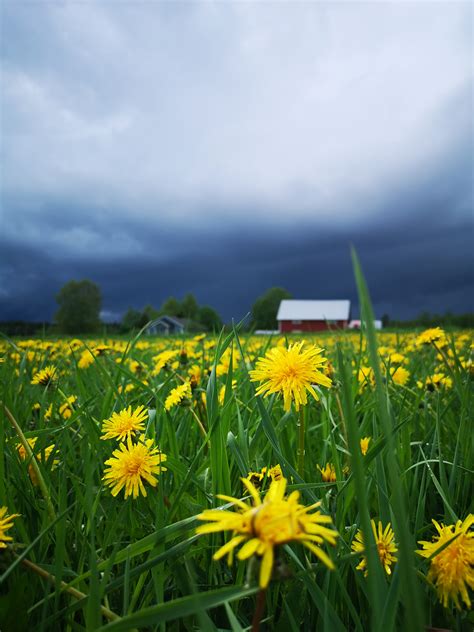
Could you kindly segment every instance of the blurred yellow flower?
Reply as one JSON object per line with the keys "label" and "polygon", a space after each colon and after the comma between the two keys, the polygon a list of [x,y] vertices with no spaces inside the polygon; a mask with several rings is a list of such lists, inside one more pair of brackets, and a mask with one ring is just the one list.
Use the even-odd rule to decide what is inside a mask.
{"label": "blurred yellow flower", "polygon": [[[459,520],[454,524],[446,526],[432,519],[437,532],[433,537],[431,542],[427,541],[418,541],[422,548],[416,551],[420,556],[431,559],[427,578],[435,585],[439,600],[446,609],[451,600],[457,609],[461,609],[460,598],[469,609],[471,602],[468,592],[468,587],[474,590],[474,532],[471,528],[474,523],[474,514],[469,514],[464,521]],[[437,550],[444,546],[443,550],[437,554]]]}
{"label": "blurred yellow flower", "polygon": [[6,542],[12,541],[14,539],[10,536],[6,535],[6,532],[13,527],[13,521],[15,518],[20,516],[20,514],[15,514],[7,515],[8,509],[4,506],[0,508],[0,549],[8,547],[7,546]]}
{"label": "blurred yellow flower", "polygon": [[188,398],[192,396],[191,386],[189,382],[185,382],[185,383],[172,389],[165,401],[165,409],[168,411],[177,404],[181,403],[183,399]]}
{"label": "blurred yellow flower", "polygon": [[424,382],[420,381],[416,381],[419,388],[425,388],[429,391],[432,392],[443,387],[448,389],[451,388],[453,383],[451,378],[442,373],[435,373],[432,375],[427,377]]}
{"label": "blurred yellow flower", "polygon": [[336,473],[334,465],[331,463],[326,463],[326,464],[322,469],[318,464],[317,467],[321,474],[323,482],[335,482],[336,480]]}
{"label": "blurred yellow flower", "polygon": [[36,385],[47,386],[55,382],[57,375],[57,369],[52,365],[48,365],[41,370],[34,374],[30,384]]}
{"label": "blurred yellow flower", "polygon": [[396,367],[391,367],[390,372],[392,379],[393,383],[400,386],[405,386],[408,381],[410,377],[410,372],[400,365]]}
{"label": "blurred yellow flower", "polygon": [[447,344],[446,335],[444,331],[441,328],[437,327],[435,328],[431,328],[426,330],[419,335],[416,340],[416,345],[419,346],[434,343],[439,347],[445,346]]}
{"label": "blurred yellow flower", "polygon": [[[38,437],[34,437],[32,438],[28,438],[27,441],[37,461],[42,461],[44,453],[45,462],[47,462],[56,444],[52,444],[36,452],[34,448],[37,442]],[[38,478],[35,470],[32,464],[30,462],[28,469],[29,475],[33,485],[38,485]],[[27,460],[29,457],[23,444],[17,444],[17,450],[21,460]],[[59,463],[59,459],[54,459],[52,463],[52,470]]]}
{"label": "blurred yellow flower", "polygon": [[365,456],[367,453],[371,439],[371,437],[364,437],[360,439],[360,448],[363,456]]}

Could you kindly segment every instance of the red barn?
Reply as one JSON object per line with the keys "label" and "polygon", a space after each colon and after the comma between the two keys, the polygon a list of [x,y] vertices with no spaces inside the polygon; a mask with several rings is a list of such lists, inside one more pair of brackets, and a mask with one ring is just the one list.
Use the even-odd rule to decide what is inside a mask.
{"label": "red barn", "polygon": [[277,318],[279,325],[279,331],[282,333],[296,333],[322,331],[322,330],[347,328],[350,318],[350,300],[282,300],[278,311]]}

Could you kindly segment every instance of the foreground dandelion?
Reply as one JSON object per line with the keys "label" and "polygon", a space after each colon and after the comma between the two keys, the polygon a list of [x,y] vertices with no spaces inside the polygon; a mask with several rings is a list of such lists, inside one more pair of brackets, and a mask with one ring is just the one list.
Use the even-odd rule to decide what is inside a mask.
{"label": "foreground dandelion", "polygon": [[56,379],[57,375],[57,369],[52,365],[48,365],[43,369],[35,373],[30,383],[34,385],[48,386],[53,383]]}
{"label": "foreground dandelion", "polygon": [[8,547],[7,546],[6,542],[12,541],[14,539],[10,536],[6,535],[6,532],[13,527],[13,520],[21,515],[19,514],[15,514],[7,515],[8,511],[7,506],[2,506],[4,507],[0,507],[0,549]]}
{"label": "foreground dandelion", "polygon": [[[376,528],[375,521],[371,520],[372,529],[377,546],[378,554],[382,565],[386,573],[389,575],[391,574],[391,565],[398,559],[395,555],[398,550],[394,539],[394,535],[390,522],[383,530],[382,522],[378,521],[378,528]],[[352,543],[352,550],[357,553],[364,553],[365,549],[364,538],[362,531],[360,529],[356,534],[355,538]],[[362,560],[356,568],[359,570],[364,571],[364,575],[367,576],[367,558],[364,554]]]}
{"label": "foreground dandelion", "polygon": [[[461,609],[460,598],[469,609],[471,602],[468,592],[468,587],[474,590],[474,532],[471,528],[474,524],[474,514],[469,514],[464,521],[459,520],[454,524],[446,526],[432,519],[437,532],[433,537],[431,542],[427,541],[418,541],[423,548],[417,551],[420,556],[431,559],[427,577],[435,586],[439,599],[446,609],[451,600],[457,609]],[[436,552],[444,546],[444,548],[438,553]]]}
{"label": "foreground dandelion", "polygon": [[331,518],[318,511],[309,513],[321,505],[320,501],[308,507],[299,504],[300,493],[295,491],[285,498],[287,481],[284,477],[271,482],[269,489],[262,502],[258,489],[247,479],[241,479],[252,497],[253,506],[235,498],[221,495],[217,497],[234,504],[239,511],[229,511],[218,509],[206,510],[197,517],[201,520],[209,523],[196,528],[196,533],[201,534],[231,530],[234,536],[214,554],[213,559],[218,560],[227,554],[231,564],[234,549],[243,544],[237,555],[239,560],[249,559],[254,554],[262,558],[259,577],[259,585],[264,590],[268,585],[273,571],[274,547],[291,542],[300,542],[319,558],[329,569],[335,569],[332,561],[319,545],[325,542],[334,545],[338,536],[338,532],[323,525],[331,525]]}
{"label": "foreground dandelion", "polygon": [[154,444],[153,439],[145,439],[134,445],[129,437],[126,444],[121,442],[120,449],[115,450],[112,457],[105,462],[108,467],[104,474],[103,479],[111,488],[112,495],[116,496],[125,487],[125,499],[131,494],[135,499],[141,492],[146,498],[147,494],[143,481],[148,482],[153,488],[158,484],[155,474],[159,474],[167,469],[161,465],[168,458]]}
{"label": "foreground dandelion", "polygon": [[285,411],[289,411],[293,400],[297,412],[301,405],[306,406],[308,391],[316,401],[320,398],[312,385],[317,384],[330,388],[332,384],[331,379],[322,372],[327,362],[326,358],[322,356],[323,350],[314,346],[304,349],[304,342],[289,344],[288,349],[280,346],[270,349],[264,357],[258,359],[255,369],[250,371],[251,381],[263,382],[257,389],[257,395],[263,394],[267,396],[274,393],[282,393]]}
{"label": "foreground dandelion", "polygon": [[130,406],[118,412],[114,412],[110,418],[104,421],[102,427],[103,432],[101,439],[105,440],[110,439],[117,439],[123,441],[130,438],[137,433],[144,432],[144,423],[148,416],[147,409],[143,406],[139,406],[132,413],[132,407]]}

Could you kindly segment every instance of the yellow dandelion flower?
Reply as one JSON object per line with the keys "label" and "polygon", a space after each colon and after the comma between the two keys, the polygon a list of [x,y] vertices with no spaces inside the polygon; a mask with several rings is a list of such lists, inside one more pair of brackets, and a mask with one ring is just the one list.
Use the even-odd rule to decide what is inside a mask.
{"label": "yellow dandelion flower", "polygon": [[333,464],[327,463],[326,462],[326,466],[322,468],[318,465],[317,466],[317,467],[321,474],[323,482],[335,482],[337,477],[336,476],[335,466]]}
{"label": "yellow dandelion flower", "polygon": [[44,414],[44,419],[46,420],[50,420],[52,416],[53,407],[52,402],[47,409]]}
{"label": "yellow dandelion flower", "polygon": [[364,437],[360,439],[360,447],[362,455],[365,456],[367,453],[371,439],[371,437]]}
{"label": "yellow dandelion flower", "polygon": [[192,397],[191,386],[189,382],[185,382],[185,383],[173,389],[169,394],[165,401],[165,409],[168,411],[177,404],[181,403],[183,399]]}
{"label": "yellow dandelion flower", "polygon": [[71,417],[73,413],[73,409],[72,405],[76,402],[77,398],[77,397],[73,395],[68,397],[64,403],[59,407],[59,413],[63,418],[67,420]]}
{"label": "yellow dandelion flower", "polygon": [[202,371],[200,366],[194,363],[188,371],[189,378],[191,386],[193,389],[197,387],[198,386],[201,379]]}
{"label": "yellow dandelion flower", "polygon": [[178,353],[177,349],[172,351],[164,351],[157,355],[153,357],[153,361],[155,362],[155,366],[153,370],[153,375],[158,375],[163,368],[167,368],[171,359],[175,358]]}
{"label": "yellow dandelion flower", "polygon": [[134,360],[130,360],[128,364],[129,364],[129,368],[131,372],[137,375],[139,375],[143,374],[145,370],[143,366],[138,361]]}
{"label": "yellow dandelion flower", "polygon": [[21,515],[19,514],[15,514],[7,515],[8,509],[4,506],[0,508],[0,548],[6,548],[7,546],[6,542],[12,541],[14,539],[10,536],[6,535],[6,532],[13,527],[13,520]]}
{"label": "yellow dandelion flower", "polygon": [[275,547],[290,542],[300,542],[312,552],[330,569],[335,569],[332,561],[319,545],[325,542],[334,545],[338,536],[338,532],[325,526],[331,524],[331,518],[318,511],[309,513],[320,506],[320,501],[308,507],[299,504],[300,493],[295,491],[285,498],[287,483],[285,478],[272,482],[262,502],[259,492],[249,480],[241,479],[253,499],[251,505],[239,499],[222,495],[217,497],[234,504],[238,511],[228,511],[219,509],[207,510],[198,515],[198,519],[209,523],[196,528],[196,532],[200,534],[233,531],[233,537],[214,554],[213,559],[218,560],[227,554],[231,563],[234,548],[243,544],[237,555],[239,560],[249,559],[254,554],[262,558],[259,577],[259,585],[263,589],[268,586],[272,573]]}
{"label": "yellow dandelion flower", "polygon": [[283,476],[282,470],[280,464],[277,464],[269,469],[268,472],[268,476],[273,480],[279,480],[284,477]]}
{"label": "yellow dandelion flower", "polygon": [[304,342],[290,344],[288,349],[281,346],[274,347],[266,353],[265,357],[258,359],[255,369],[250,371],[251,381],[263,382],[257,389],[257,395],[263,394],[267,396],[274,393],[282,393],[285,411],[289,411],[291,407],[291,402],[294,401],[296,410],[307,404],[307,391],[318,401],[318,395],[314,388],[315,383],[329,388],[332,384],[331,379],[323,373],[327,360],[322,354],[323,350],[315,346],[304,348]]}
{"label": "yellow dandelion flower", "polygon": [[111,487],[111,492],[114,497],[125,487],[125,499],[131,494],[135,499],[141,492],[146,498],[147,494],[143,481],[147,482],[154,488],[157,484],[157,478],[153,475],[158,474],[167,469],[161,465],[168,458],[154,444],[153,439],[145,439],[134,445],[129,437],[126,444],[121,442],[120,449],[113,451],[113,456],[104,463],[109,467],[105,471],[103,478],[107,485]]}
{"label": "yellow dandelion flower", "polygon": [[407,359],[404,355],[397,352],[393,353],[389,356],[392,365],[396,364],[400,364],[407,363]]}
{"label": "yellow dandelion flower", "polygon": [[390,367],[390,374],[392,378],[393,383],[400,386],[405,386],[408,381],[410,377],[410,372],[400,365],[396,367]]}
{"label": "yellow dandelion flower", "polygon": [[372,368],[365,366],[360,366],[357,374],[357,378],[359,383],[359,392],[362,392],[366,386],[375,384],[375,376]]}
{"label": "yellow dandelion flower", "polygon": [[[218,400],[220,405],[223,405],[224,403],[226,389],[226,385],[223,385],[220,389],[218,395]],[[232,389],[234,390],[237,386],[237,380],[233,379],[232,382]]]}
{"label": "yellow dandelion flower", "polygon": [[[474,532],[471,528],[474,523],[474,514],[469,514],[464,521],[459,520],[454,524],[446,526],[432,519],[432,521],[438,533],[434,535],[431,542],[425,541],[418,541],[423,548],[417,552],[420,556],[431,559],[427,578],[435,585],[439,600],[446,609],[451,600],[457,609],[461,609],[460,598],[469,609],[471,602],[468,592],[468,587],[474,590]],[[436,551],[446,544],[445,548],[437,554]]]}
{"label": "yellow dandelion flower", "polygon": [[78,362],[78,367],[81,369],[85,369],[89,367],[94,361],[94,356],[91,352],[90,350],[86,349],[81,354],[80,358]]}
{"label": "yellow dandelion flower", "polygon": [[[48,462],[50,456],[55,447],[55,443],[36,452],[35,447],[38,437],[33,437],[27,439],[29,445],[34,454],[37,461],[42,461],[44,453],[45,462]],[[36,471],[30,462],[28,469],[30,478],[33,485],[38,485],[38,479]],[[27,460],[29,457],[23,444],[18,444],[17,447],[18,454],[21,460]],[[54,459],[52,463],[52,469],[58,465],[59,461],[58,459]]]}
{"label": "yellow dandelion flower", "polygon": [[432,392],[441,388],[452,388],[453,383],[451,378],[447,376],[443,373],[435,373],[432,375],[427,377],[424,382],[418,380],[417,384],[419,388],[424,388],[429,391]]}
{"label": "yellow dandelion flower", "polygon": [[416,345],[419,346],[426,345],[434,343],[439,347],[445,346],[447,344],[446,335],[444,331],[439,327],[431,328],[426,330],[419,335],[416,340]]}
{"label": "yellow dandelion flower", "polygon": [[246,479],[251,482],[251,483],[255,488],[260,489],[263,484],[263,480],[265,477],[267,472],[267,468],[263,467],[260,472],[250,471],[247,475]]}
{"label": "yellow dandelion flower", "polygon": [[48,365],[43,369],[35,373],[30,383],[34,385],[48,386],[54,383],[57,377],[57,369],[52,365]]}
{"label": "yellow dandelion flower", "polygon": [[[398,560],[395,554],[398,550],[394,539],[394,535],[390,521],[387,525],[384,530],[381,521],[378,522],[378,528],[376,528],[375,521],[371,519],[371,524],[377,547],[379,557],[382,565],[388,575],[391,575],[391,565]],[[363,533],[359,529],[352,543],[352,551],[363,554],[365,550],[364,539]],[[367,559],[364,554],[362,560],[356,568],[359,570],[364,571],[364,575],[367,576]]]}
{"label": "yellow dandelion flower", "polygon": [[139,406],[132,413],[132,407],[131,406],[118,412],[114,412],[110,418],[104,421],[102,427],[103,432],[101,439],[105,440],[114,438],[122,441],[129,439],[136,433],[140,433],[144,431],[144,423],[148,417],[148,410],[143,406]]}

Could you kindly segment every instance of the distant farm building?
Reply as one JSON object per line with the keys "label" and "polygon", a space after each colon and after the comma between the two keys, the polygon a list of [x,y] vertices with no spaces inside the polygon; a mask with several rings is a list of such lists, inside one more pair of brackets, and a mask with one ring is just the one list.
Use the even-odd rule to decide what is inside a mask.
{"label": "distant farm building", "polygon": [[296,333],[320,331],[331,329],[343,329],[348,327],[350,316],[350,300],[282,300],[278,311],[277,318],[280,333]]}
{"label": "distant farm building", "polygon": [[147,333],[150,335],[161,335],[180,334],[184,333],[185,329],[185,325],[182,321],[175,317],[164,315],[153,321],[153,322],[147,329]]}
{"label": "distant farm building", "polygon": [[[351,320],[349,323],[349,329],[361,329],[362,324],[362,320]],[[380,320],[373,320],[375,329],[382,329],[382,321]]]}

